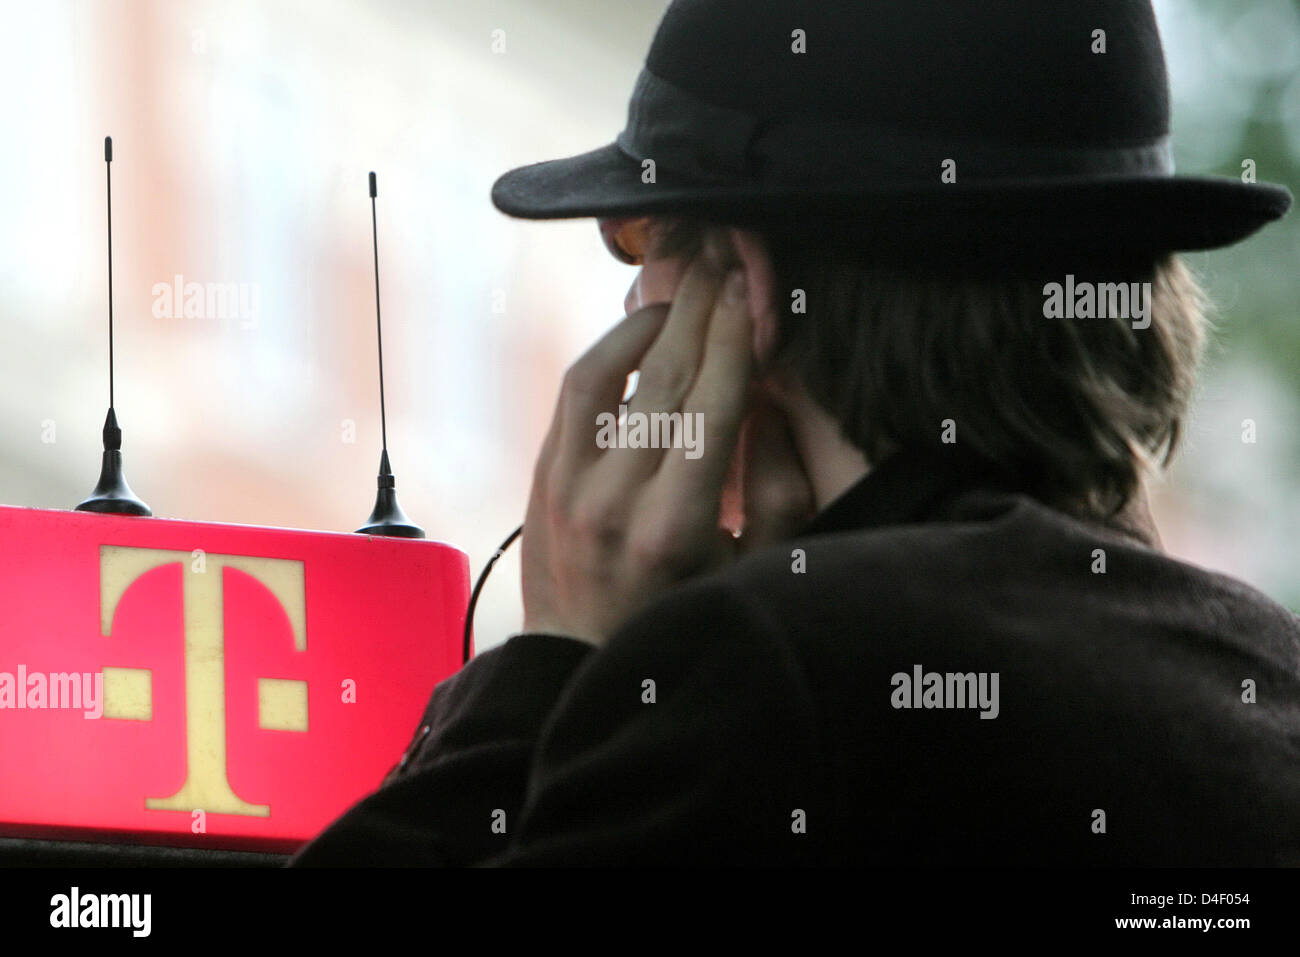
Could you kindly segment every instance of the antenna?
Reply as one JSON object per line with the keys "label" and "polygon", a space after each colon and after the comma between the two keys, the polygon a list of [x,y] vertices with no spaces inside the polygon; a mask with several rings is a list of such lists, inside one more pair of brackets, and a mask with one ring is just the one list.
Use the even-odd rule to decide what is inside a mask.
{"label": "antenna", "polygon": [[103,453],[99,481],[89,497],[76,506],[76,510],[142,516],[152,516],[151,509],[133,493],[122,474],[121,431],[117,421],[114,408],[113,316],[112,273],[111,171],[112,153],[112,137],[105,136],[104,155],[106,166],[108,257],[109,357],[109,406],[102,433]]}
{"label": "antenna", "polygon": [[362,534],[421,539],[425,537],[424,530],[412,523],[398,504],[395,488],[395,479],[390,466],[386,435],[386,420],[383,379],[382,330],[381,321],[376,207],[377,189],[376,175],[372,170],[369,174],[369,192],[372,208],[372,237],[373,241],[376,303],[376,321],[378,348],[382,448],[377,483],[377,494],[374,508],[365,525],[356,531]]}

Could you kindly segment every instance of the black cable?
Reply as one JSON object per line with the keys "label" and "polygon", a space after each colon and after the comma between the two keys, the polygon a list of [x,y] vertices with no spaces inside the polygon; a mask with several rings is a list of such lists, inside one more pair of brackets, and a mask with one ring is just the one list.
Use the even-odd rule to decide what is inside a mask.
{"label": "black cable", "polygon": [[497,561],[522,533],[524,525],[519,525],[501,544],[487,562],[472,591],[467,609],[463,637],[463,664],[467,664],[470,659],[470,645],[475,608],[481,592],[492,569]]}

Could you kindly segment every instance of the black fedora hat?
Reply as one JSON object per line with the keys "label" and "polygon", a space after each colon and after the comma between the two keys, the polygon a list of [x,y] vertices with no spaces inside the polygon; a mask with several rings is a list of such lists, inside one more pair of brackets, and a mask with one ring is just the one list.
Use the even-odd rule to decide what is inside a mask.
{"label": "black fedora hat", "polygon": [[847,222],[862,244],[882,248],[990,246],[1067,250],[1131,248],[1158,251],[1208,249],[1236,242],[1287,212],[1292,199],[1285,187],[1224,177],[1174,175],[1170,144],[1169,93],[1163,52],[1150,0],[998,0],[858,0],[832,3],[803,0],[675,0],[664,15],[631,98],[626,126],[614,143],[583,154],[522,167],[502,175],[492,187],[493,204],[510,216],[539,219],[678,213],[731,222]]}

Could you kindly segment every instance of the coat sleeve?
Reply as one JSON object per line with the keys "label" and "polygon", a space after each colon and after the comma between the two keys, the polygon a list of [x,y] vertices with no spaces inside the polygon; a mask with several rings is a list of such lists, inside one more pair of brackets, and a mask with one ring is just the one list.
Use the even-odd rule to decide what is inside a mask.
{"label": "coat sleeve", "polygon": [[322,834],[295,859],[295,864],[354,863],[492,866],[801,863],[818,859],[829,828],[825,778],[813,705],[801,668],[776,624],[741,596],[691,584],[636,618],[599,651],[552,636],[516,636],[471,676],[476,661],[436,690],[430,709],[435,727],[413,766]]}
{"label": "coat sleeve", "polygon": [[403,768],[395,769],[378,791],[355,805],[295,855],[289,866],[463,866],[480,860],[500,847],[489,826],[491,811],[500,808],[509,819],[519,812],[529,764],[542,723],[581,661],[595,652],[589,644],[565,637],[521,634],[479,655],[435,688]]}
{"label": "coat sleeve", "polygon": [[823,840],[833,831],[824,802],[827,789],[813,701],[800,663],[783,637],[784,629],[745,594],[701,584],[683,587],[632,622],[582,666],[543,728],[530,773],[523,811],[499,853],[483,863],[495,866],[570,865],[798,864],[825,858]]}

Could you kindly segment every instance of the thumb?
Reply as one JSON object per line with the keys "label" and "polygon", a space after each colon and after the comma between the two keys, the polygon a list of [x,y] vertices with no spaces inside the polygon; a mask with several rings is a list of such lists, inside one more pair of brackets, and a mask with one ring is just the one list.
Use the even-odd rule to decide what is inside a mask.
{"label": "thumb", "polygon": [[798,533],[812,517],[814,506],[812,490],[784,413],[769,400],[758,400],[753,407],[754,411],[746,429],[746,457],[743,470],[744,525],[740,543],[742,551],[749,551],[787,539]]}

